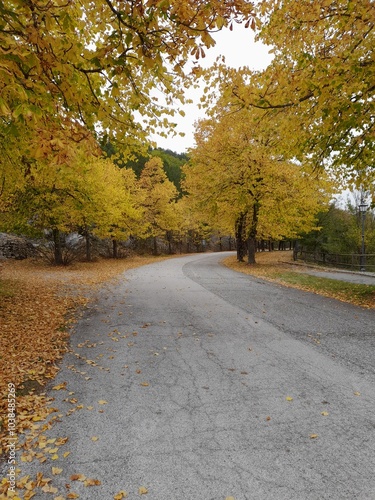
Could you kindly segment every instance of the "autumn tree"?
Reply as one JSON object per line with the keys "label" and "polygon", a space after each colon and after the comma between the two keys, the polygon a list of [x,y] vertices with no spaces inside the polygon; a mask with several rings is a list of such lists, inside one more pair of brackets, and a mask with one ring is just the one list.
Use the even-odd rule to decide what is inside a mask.
{"label": "autumn tree", "polygon": [[143,237],[152,238],[154,247],[154,253],[158,254],[157,237],[165,237],[167,232],[177,229],[179,221],[179,212],[176,206],[176,201],[179,193],[173,183],[169,181],[163,169],[163,165],[162,160],[158,157],[154,157],[147,162],[141,173],[139,181],[140,193],[140,206],[143,212],[143,222],[141,230]]}
{"label": "autumn tree", "polygon": [[[234,21],[250,23],[254,16],[252,5],[245,0],[204,2],[193,0],[176,1],[142,0],[106,0],[73,2],[69,1],[43,2],[36,0],[13,2],[7,0],[0,3],[0,118],[13,129],[25,122],[31,127],[42,127],[50,120],[59,121],[62,116],[79,122],[93,131],[100,124],[101,131],[130,146],[140,141],[159,124],[167,124],[161,114],[173,114],[177,109],[167,109],[175,99],[183,100],[183,88],[187,81],[186,63],[192,53],[198,59],[204,55],[203,47],[210,47],[215,43],[210,33],[220,29]],[[164,105],[157,98],[158,90],[167,97]]]}
{"label": "autumn tree", "polygon": [[326,200],[325,183],[312,173],[305,170],[299,164],[286,160],[275,153],[276,149],[273,138],[267,131],[266,124],[264,130],[254,127],[254,120],[250,112],[245,109],[234,114],[227,113],[219,107],[224,113],[220,116],[201,122],[196,135],[196,148],[191,152],[192,160],[185,170],[186,180],[185,186],[193,202],[206,212],[206,217],[216,228],[236,233],[238,259],[242,260],[246,250],[249,263],[255,263],[256,239],[281,239],[285,237],[294,238],[301,232],[313,227],[316,213]]}
{"label": "autumn tree", "polygon": [[217,82],[235,108],[244,108],[262,111],[260,117],[272,118],[270,125],[284,140],[279,144],[285,156],[311,162],[317,169],[328,168],[348,183],[362,184],[374,193],[375,135],[375,61],[374,57],[375,37],[375,11],[373,1],[334,0],[283,0],[268,0],[258,3],[258,39],[271,46],[274,57],[271,63],[264,71],[258,72],[243,71],[237,78],[224,79],[224,67],[219,78],[216,70],[212,80]]}
{"label": "autumn tree", "polygon": [[8,182],[4,182],[4,188],[10,189],[9,202],[0,207],[0,227],[20,233],[41,234],[43,230],[52,231],[56,264],[62,264],[61,232],[82,231],[87,240],[87,255],[90,259],[90,235],[95,234],[105,237],[121,232],[125,240],[134,228],[134,222],[140,216],[136,209],[134,192],[136,180],[134,173],[125,169],[121,170],[108,159],[104,158],[94,139],[90,135],[83,138],[74,148],[70,147],[70,139],[56,133],[52,135],[50,140],[42,139],[37,159],[33,160],[21,157],[17,181],[8,188]]}

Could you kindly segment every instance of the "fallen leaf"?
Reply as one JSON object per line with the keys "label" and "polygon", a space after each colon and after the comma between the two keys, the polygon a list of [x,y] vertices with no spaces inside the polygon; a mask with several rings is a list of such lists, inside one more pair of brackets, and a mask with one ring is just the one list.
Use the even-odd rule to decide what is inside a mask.
{"label": "fallen leaf", "polygon": [[41,488],[44,493],[57,493],[58,491],[58,489],[57,488],[52,486],[53,485],[46,484],[48,485],[45,485]]}
{"label": "fallen leaf", "polygon": [[100,400],[97,402],[101,405],[107,404],[109,403],[105,400]]}
{"label": "fallen leaf", "polygon": [[138,491],[139,495],[147,494],[148,492],[147,488],[146,488],[142,486],[140,486]]}
{"label": "fallen leaf", "polygon": [[63,383],[57,385],[53,387],[52,386],[52,390],[66,390],[66,388],[67,382],[63,382]]}
{"label": "fallen leaf", "polygon": [[361,393],[357,391],[355,392],[354,393],[355,396],[360,396],[361,394]]}
{"label": "fallen leaf", "polygon": [[327,416],[330,414],[328,412],[324,411],[320,413],[322,414],[320,415]]}
{"label": "fallen leaf", "polygon": [[92,439],[91,440],[95,442],[99,440],[99,437],[95,436],[94,436],[90,438]]}
{"label": "fallen leaf", "polygon": [[75,499],[79,498],[79,495],[73,492],[71,492],[67,495],[67,499]]}
{"label": "fallen leaf", "polygon": [[139,385],[146,387],[150,385],[149,384],[148,382],[143,382]]}
{"label": "fallen leaf", "polygon": [[270,415],[269,417],[268,415],[266,418],[267,421],[270,421],[271,419]]}
{"label": "fallen leaf", "polygon": [[228,497],[227,496],[225,500],[234,500],[236,499],[232,496]]}
{"label": "fallen leaf", "polygon": [[120,491],[116,494],[114,496],[114,500],[121,500],[127,497],[128,496],[127,492],[126,492],[122,490]]}
{"label": "fallen leaf", "polygon": [[293,401],[293,398],[289,396],[287,396],[286,399],[288,401]]}
{"label": "fallen leaf", "polygon": [[73,481],[84,481],[86,478],[86,476],[82,474],[74,474],[70,476],[70,480]]}
{"label": "fallen leaf", "polygon": [[88,487],[89,486],[97,486],[101,485],[101,481],[97,479],[87,478],[84,482],[84,486]]}
{"label": "fallen leaf", "polygon": [[61,473],[63,470],[62,468],[52,467],[52,473],[53,475],[57,475]]}
{"label": "fallen leaf", "polygon": [[319,436],[316,434],[310,434],[309,438],[310,436],[310,439],[315,439]]}

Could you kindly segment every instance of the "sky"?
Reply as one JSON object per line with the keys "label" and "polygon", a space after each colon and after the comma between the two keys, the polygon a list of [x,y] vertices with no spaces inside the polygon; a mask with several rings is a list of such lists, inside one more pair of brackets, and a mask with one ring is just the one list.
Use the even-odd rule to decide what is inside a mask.
{"label": "sky", "polygon": [[[200,60],[201,67],[208,67],[212,65],[218,56],[224,55],[228,66],[236,68],[247,66],[254,70],[260,70],[265,68],[270,62],[272,58],[268,47],[258,42],[254,42],[254,32],[250,29],[246,29],[240,25],[234,25],[233,32],[226,28],[212,36],[216,41],[216,46],[209,49],[205,49],[206,57]],[[184,137],[175,136],[175,137],[166,138],[155,136],[152,139],[156,142],[159,147],[181,153],[186,151],[194,146],[194,122],[200,118],[204,118],[204,110],[198,109],[198,103],[202,92],[198,89],[191,89],[186,96],[193,100],[195,104],[187,105],[182,108],[185,112],[185,117],[174,118],[174,121],[178,124],[177,131],[186,133]]]}

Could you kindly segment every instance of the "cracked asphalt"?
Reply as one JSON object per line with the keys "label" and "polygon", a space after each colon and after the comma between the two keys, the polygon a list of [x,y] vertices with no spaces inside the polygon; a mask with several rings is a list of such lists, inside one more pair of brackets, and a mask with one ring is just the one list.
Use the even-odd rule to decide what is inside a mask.
{"label": "cracked asphalt", "polygon": [[[118,283],[104,288],[76,325],[71,340],[72,351],[66,355],[54,385],[67,381],[68,391],[50,391],[62,416],[49,433],[53,436],[69,437],[68,443],[61,447],[57,461],[21,463],[22,472],[33,474],[40,471],[50,478],[52,465],[64,470],[52,480],[64,499],[69,491],[75,491],[81,500],[111,500],[120,489],[126,491],[130,500],[140,497],[139,487],[146,487],[148,500],[225,500],[227,496],[239,500],[375,500],[375,361],[375,312],[309,293],[288,288],[235,272],[218,264],[227,254],[200,254],[163,261],[129,271]],[[68,480],[73,473],[101,480],[101,486],[85,487],[82,482]],[[39,490],[33,500],[52,498]],[[84,407],[67,415],[76,404]],[[65,449],[71,454],[62,459]]]}

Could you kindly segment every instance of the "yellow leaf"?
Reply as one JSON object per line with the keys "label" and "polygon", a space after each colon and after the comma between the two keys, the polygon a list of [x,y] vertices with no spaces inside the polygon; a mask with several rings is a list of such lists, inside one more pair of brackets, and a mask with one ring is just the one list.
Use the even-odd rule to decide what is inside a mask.
{"label": "yellow leaf", "polygon": [[95,479],[87,478],[84,482],[84,486],[96,486],[101,485],[101,481],[97,479]]}
{"label": "yellow leaf", "polygon": [[57,493],[58,491],[58,489],[57,488],[52,486],[53,485],[45,485],[41,488],[43,492],[48,493]]}
{"label": "yellow leaf", "polygon": [[52,467],[52,473],[53,475],[57,475],[61,473],[63,469],[62,468]]}
{"label": "yellow leaf", "polygon": [[86,476],[82,474],[74,474],[70,476],[70,480],[73,481],[82,481],[86,480]]}
{"label": "yellow leaf", "polygon": [[65,458],[72,452],[68,451],[64,453],[63,456]]}
{"label": "yellow leaf", "polygon": [[327,416],[330,414],[328,412],[324,411],[320,413],[322,414],[320,415]]}
{"label": "yellow leaf", "polygon": [[114,500],[121,500],[127,497],[128,496],[127,492],[126,492],[122,490],[120,491],[116,494],[114,496]]}
{"label": "yellow leaf", "polygon": [[56,454],[55,454],[50,458],[53,460],[58,460],[59,456]]}
{"label": "yellow leaf", "polygon": [[57,385],[52,388],[52,390],[65,390],[66,388],[66,384],[68,383],[64,382],[62,383]]}
{"label": "yellow leaf", "polygon": [[229,496],[228,498],[227,496],[225,500],[234,500],[236,499],[232,496]]}
{"label": "yellow leaf", "polygon": [[65,500],[65,498],[64,497],[60,495],[60,496],[54,498],[54,500]]}
{"label": "yellow leaf", "polygon": [[288,401],[293,401],[293,398],[289,396],[287,396],[286,399]]}
{"label": "yellow leaf", "polygon": [[108,402],[104,400],[100,400],[97,402],[101,405],[107,404]]}
{"label": "yellow leaf", "polygon": [[139,385],[146,387],[150,385],[149,384],[148,382],[143,382]]}
{"label": "yellow leaf", "polygon": [[310,439],[315,439],[319,436],[316,434],[310,434],[309,438],[310,436]]}
{"label": "yellow leaf", "polygon": [[67,499],[75,499],[79,498],[79,495],[73,492],[72,492],[67,495]]}
{"label": "yellow leaf", "polygon": [[90,439],[95,442],[99,440],[99,437],[95,436],[94,436]]}
{"label": "yellow leaf", "polygon": [[140,487],[139,488],[138,492],[140,495],[147,494],[148,492],[147,488],[146,488],[142,486]]}
{"label": "yellow leaf", "polygon": [[355,392],[354,393],[355,396],[360,396],[361,394],[361,393],[357,391]]}

